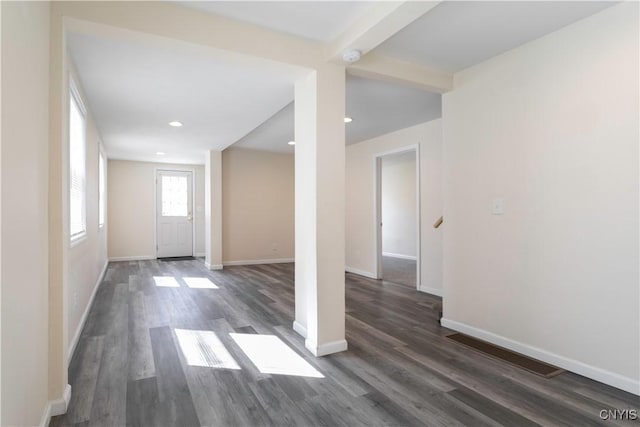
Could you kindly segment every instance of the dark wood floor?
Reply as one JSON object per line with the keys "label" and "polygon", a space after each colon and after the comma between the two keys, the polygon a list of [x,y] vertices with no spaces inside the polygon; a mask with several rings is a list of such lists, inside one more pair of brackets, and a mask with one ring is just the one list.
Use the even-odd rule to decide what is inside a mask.
{"label": "dark wood floor", "polygon": [[[347,273],[346,291],[348,352],[315,359],[304,348],[303,339],[292,331],[293,307],[293,264],[268,265],[249,267],[227,267],[224,271],[208,272],[200,260],[167,262],[148,261],[111,263],[100,287],[69,369],[73,394],[67,415],[53,418],[52,426],[74,425],[245,426],[379,426],[446,426],[617,425],[599,418],[600,409],[638,408],[638,397],[567,372],[548,380],[483,356],[443,338],[449,331],[439,326],[434,306],[439,299],[399,285],[383,283]],[[229,335],[234,332],[275,335],[325,376],[318,378],[261,373]],[[221,369],[189,365],[178,341],[176,329],[213,331],[241,369]],[[220,289],[194,289],[187,286],[184,277],[207,277]],[[152,276],[172,276],[180,287],[157,287]],[[206,358],[216,359],[205,351]]]}
{"label": "dark wood floor", "polygon": [[393,257],[382,256],[382,263],[383,267],[382,272],[382,276],[383,280],[407,286],[413,289],[416,289],[417,282],[416,281],[416,261],[414,260],[401,259]]}

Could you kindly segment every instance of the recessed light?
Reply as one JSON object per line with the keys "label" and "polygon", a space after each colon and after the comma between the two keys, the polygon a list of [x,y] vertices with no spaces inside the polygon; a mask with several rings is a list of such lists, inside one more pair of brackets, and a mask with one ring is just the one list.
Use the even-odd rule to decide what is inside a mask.
{"label": "recessed light", "polygon": [[290,145],[292,146],[296,144],[295,141],[290,141],[289,140],[288,145]]}
{"label": "recessed light", "polygon": [[345,117],[344,119],[344,123],[350,123],[354,120],[350,117]]}
{"label": "recessed light", "polygon": [[173,127],[179,127],[184,126],[182,125],[184,124],[179,121],[173,121],[168,123],[170,124],[169,125]]}
{"label": "recessed light", "polygon": [[157,154],[155,155],[162,156],[166,154],[167,153],[159,151],[155,153]]}

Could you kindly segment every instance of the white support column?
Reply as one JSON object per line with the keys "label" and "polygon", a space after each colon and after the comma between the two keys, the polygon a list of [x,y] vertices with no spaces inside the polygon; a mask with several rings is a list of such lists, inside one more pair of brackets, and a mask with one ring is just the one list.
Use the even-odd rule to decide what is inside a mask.
{"label": "white support column", "polygon": [[346,350],[345,329],[345,284],[344,280],[345,250],[345,67],[334,64],[325,64],[295,84],[295,232],[295,316],[294,329],[306,338],[305,345],[316,357]]}
{"label": "white support column", "polygon": [[222,269],[222,160],[221,162],[222,155],[221,151],[207,151],[205,161],[205,249],[206,253],[205,260],[205,266],[212,270]]}

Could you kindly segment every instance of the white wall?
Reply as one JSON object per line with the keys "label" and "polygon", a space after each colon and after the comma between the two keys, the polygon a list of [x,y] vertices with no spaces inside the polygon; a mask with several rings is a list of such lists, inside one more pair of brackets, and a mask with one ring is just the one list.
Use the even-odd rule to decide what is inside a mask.
{"label": "white wall", "polygon": [[438,295],[442,293],[442,227],[434,230],[432,225],[442,214],[442,193],[441,189],[442,145],[441,120],[439,119],[394,132],[346,147],[346,262],[347,270],[371,277],[376,277],[375,263],[376,259],[374,188],[375,171],[374,166],[374,159],[377,154],[419,144],[420,154],[421,220],[421,290]]}
{"label": "white wall", "polygon": [[109,259],[113,260],[134,259],[150,259],[156,257],[155,242],[155,196],[156,186],[155,182],[157,169],[178,170],[194,170],[193,181],[195,195],[194,202],[194,212],[195,232],[194,237],[196,256],[204,256],[204,165],[183,165],[117,160],[108,160],[108,237]]}
{"label": "white wall", "polygon": [[[67,354],[69,363],[80,335],[84,320],[89,310],[92,297],[107,266],[107,224],[99,228],[99,167],[100,137],[79,80],[70,63],[69,68],[73,74],[75,82],[87,111],[86,118],[86,237],[70,245],[67,261],[68,278],[67,283],[67,331],[69,339]],[[64,118],[68,121],[68,116],[65,112]]]}
{"label": "white wall", "polygon": [[417,234],[416,225],[417,214],[416,175],[416,155],[415,150],[403,153],[389,155],[382,158],[381,165],[381,213],[383,226],[382,231],[382,249],[383,255],[415,259],[417,254],[416,249]]}
{"label": "white wall", "polygon": [[2,2],[0,6],[2,18],[1,26],[2,54],[1,89],[2,95],[1,168],[1,214],[2,220],[1,241],[1,326],[1,425],[39,425],[48,400],[48,279],[48,250],[47,246],[48,224],[48,143],[49,121],[47,100],[49,93],[49,4],[42,2]]}
{"label": "white wall", "polygon": [[[516,349],[593,378],[638,393],[639,362],[638,183],[639,87],[638,46],[638,2],[623,3],[455,75],[455,90],[443,96],[445,164],[444,324]],[[505,215],[491,215],[492,199],[505,200]]]}
{"label": "white wall", "polygon": [[294,156],[290,154],[281,154],[245,149],[229,149],[222,152],[222,179],[223,259],[225,264],[229,264],[270,260],[291,261],[294,257]]}

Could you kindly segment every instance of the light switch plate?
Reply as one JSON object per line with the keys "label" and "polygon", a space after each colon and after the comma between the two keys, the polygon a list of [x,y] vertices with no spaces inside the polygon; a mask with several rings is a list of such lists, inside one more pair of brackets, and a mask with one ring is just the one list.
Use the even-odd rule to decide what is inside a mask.
{"label": "light switch plate", "polygon": [[504,200],[501,198],[495,198],[497,199],[493,199],[492,208],[492,214],[495,215],[502,215],[505,213],[505,209]]}

